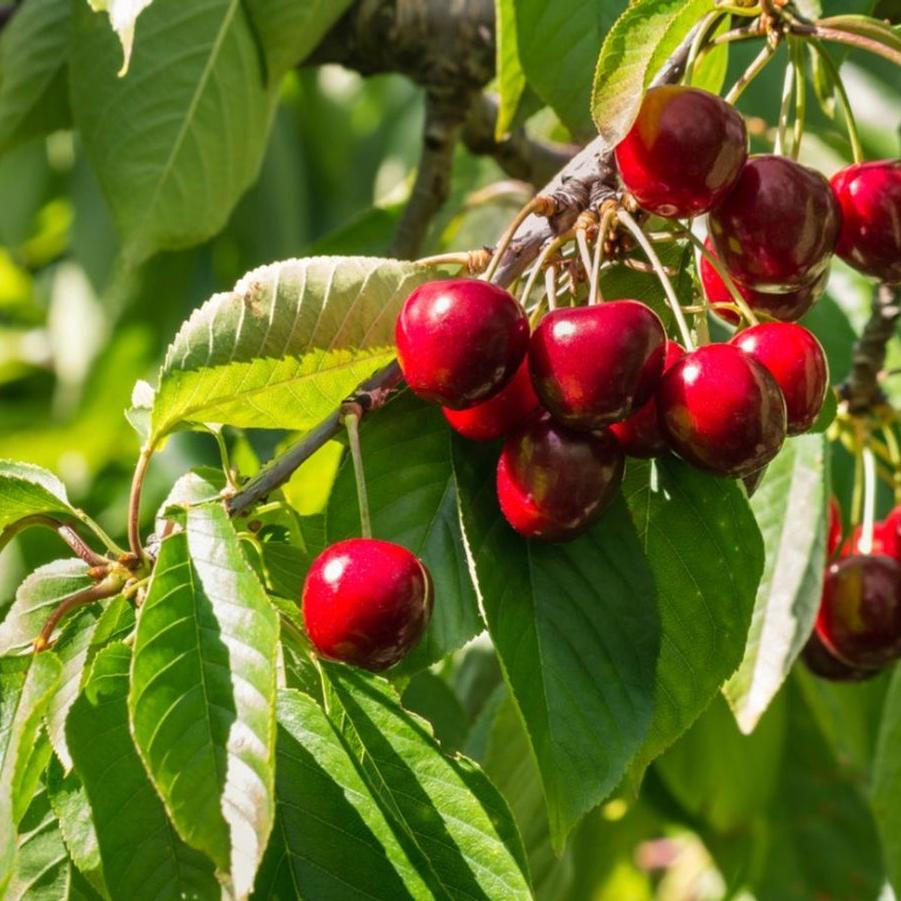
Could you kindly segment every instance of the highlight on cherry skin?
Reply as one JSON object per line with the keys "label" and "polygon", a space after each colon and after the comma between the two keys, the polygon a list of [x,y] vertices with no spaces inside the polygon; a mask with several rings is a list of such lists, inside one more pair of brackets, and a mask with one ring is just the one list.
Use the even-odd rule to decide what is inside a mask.
{"label": "highlight on cherry skin", "polygon": [[501,511],[510,526],[525,537],[553,541],[572,538],[596,521],[613,498],[622,480],[624,469],[624,452],[609,430],[591,432],[577,431],[559,424],[545,411],[506,439],[497,467],[497,494]]}
{"label": "highlight on cherry skin", "polygon": [[508,292],[485,281],[458,278],[426,282],[414,290],[406,300],[396,321],[395,338],[398,361],[408,386],[420,397],[452,409],[464,409],[485,401],[504,387],[513,377],[526,355],[529,339],[529,325],[527,317],[519,302]]}
{"label": "highlight on cherry skin", "polygon": [[646,93],[635,121],[627,135],[615,149],[615,157],[623,184],[645,210],[667,218],[687,218],[706,213],[722,200],[733,187],[747,156],[747,137],[744,119],[733,107],[718,96],[697,88],[684,86],[662,86],[653,88]]}
{"label": "highlight on cherry skin", "polygon": [[708,217],[709,230],[718,257],[737,281],[750,288],[777,293],[791,291],[814,282],[828,266],[839,235],[841,212],[829,183],[821,173],[785,157],[769,154],[750,157],[744,165],[733,189]]}
{"label": "highlight on cherry skin", "polygon": [[743,477],[755,472],[775,457],[783,445],[787,427],[785,399],[774,377],[763,365],[739,348],[730,344],[707,344],[676,361],[662,377],[656,396],[660,428],[669,446],[686,460],[699,468],[718,475]]}
{"label": "highlight on cherry skin", "polygon": [[426,566],[407,549],[390,542],[366,538],[355,538],[338,542],[325,549],[314,561],[309,570],[303,588],[301,604],[306,633],[320,656],[374,671],[381,671],[398,663],[419,641],[430,620],[433,604],[432,580]]}
{"label": "highlight on cherry skin", "polygon": [[544,316],[535,330],[529,346],[529,365],[534,386],[543,404],[558,421],[574,428],[592,430],[626,418],[651,398],[662,372],[666,342],[666,334],[660,319],[649,307],[635,300],[612,300],[601,304],[553,311]]}

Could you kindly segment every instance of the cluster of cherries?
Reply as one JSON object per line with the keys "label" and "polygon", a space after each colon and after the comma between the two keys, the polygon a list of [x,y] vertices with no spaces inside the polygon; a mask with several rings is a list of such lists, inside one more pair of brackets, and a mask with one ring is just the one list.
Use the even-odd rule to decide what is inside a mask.
{"label": "cluster of cherries", "polygon": [[862,527],[858,526],[843,540],[841,515],[838,503],[833,497],[829,507],[828,544],[828,561],[823,592],[814,632],[805,647],[803,656],[808,667],[817,675],[836,681],[853,681],[869,678],[889,663],[901,657],[901,506],[895,507],[884,521],[875,522],[868,551],[862,544]]}
{"label": "cluster of cherries", "polygon": [[[643,303],[627,299],[551,310],[532,331],[524,308],[510,293],[482,279],[448,279],[423,284],[408,297],[396,322],[396,351],[407,384],[421,399],[440,404],[451,427],[472,441],[504,440],[495,474],[502,515],[516,531],[528,538],[559,541],[577,535],[597,519],[615,495],[624,473],[625,455],[649,458],[671,450],[706,472],[737,478],[754,477],[778,453],[786,436],[806,432],[817,419],[829,387],[827,362],[817,338],[795,322],[822,293],[831,256],[836,250],[850,264],[885,281],[901,280],[901,163],[886,161],[848,167],[831,181],[792,160],[774,155],[748,156],[744,119],[718,96],[691,87],[667,86],[648,91],[633,128],[614,152],[625,189],[644,211],[674,220],[708,214],[708,249],[717,266],[704,259],[699,274],[709,302],[726,321],[740,321],[723,271],[751,310],[770,320],[739,331],[729,341],[688,350],[668,338],[659,317]],[[430,578],[421,561],[404,548],[367,538],[332,545],[312,564],[301,602],[308,634],[321,655],[380,670],[398,661],[421,636],[431,612]]]}

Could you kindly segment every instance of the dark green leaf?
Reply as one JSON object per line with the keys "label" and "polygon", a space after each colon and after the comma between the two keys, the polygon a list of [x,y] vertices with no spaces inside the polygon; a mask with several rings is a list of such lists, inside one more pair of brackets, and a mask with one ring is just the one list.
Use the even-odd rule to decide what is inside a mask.
{"label": "dark green leaf", "polygon": [[872,811],[881,837],[889,880],[896,892],[901,891],[901,761],[898,750],[901,739],[901,670],[896,668],[885,703],[873,767],[872,794]]}
{"label": "dark green leaf", "polygon": [[127,698],[131,652],[124,644],[113,643],[97,654],[86,688],[71,709],[66,728],[69,747],[89,801],[106,884],[113,899],[165,899],[180,897],[212,899],[220,897],[220,889],[214,877],[212,863],[181,841],[169,821],[162,803],[150,783],[129,732]]}
{"label": "dark green leaf", "polygon": [[[235,531],[222,503],[215,502],[187,508],[185,529],[164,540],[148,592],[139,613],[129,698],[129,707],[135,743],[178,832],[188,844],[207,853],[238,896],[248,893],[271,830],[274,813],[274,774],[276,655],[278,632],[277,616],[244,555]],[[208,487],[198,479],[198,494],[203,497]]]}
{"label": "dark green leaf", "polygon": [[[361,437],[373,533],[380,538],[397,542],[420,556],[431,572],[436,594],[432,620],[422,641],[399,667],[397,672],[413,672],[438,660],[482,630],[477,601],[467,565],[460,527],[452,464],[450,428],[437,406],[427,406],[409,393],[364,422]],[[326,523],[328,543],[358,535],[360,528],[352,461],[346,458],[329,499]]]}
{"label": "dark green leaf", "polygon": [[522,715],[543,781],[553,839],[558,851],[577,820],[612,791],[647,735],[654,706],[655,664],[660,648],[660,626],[654,582],[624,503],[618,497],[598,524],[582,537],[566,543],[547,544],[522,540],[502,519],[495,495],[496,452],[463,445],[456,441],[454,458],[463,527],[485,619],[514,699]]}
{"label": "dark green leaf", "polygon": [[415,675],[404,688],[401,698],[404,708],[426,719],[431,725],[436,738],[446,752],[454,752],[463,749],[469,730],[469,720],[458,698],[449,684],[433,672],[425,671]]}
{"label": "dark green leaf", "polygon": [[708,705],[741,659],[763,562],[761,537],[745,496],[736,481],[709,476],[672,457],[663,457],[651,464],[630,460],[624,491],[636,530],[656,583],[662,636],[656,671],[654,717],[648,738],[635,762],[637,773],[679,736]]}
{"label": "dark green leaf", "polygon": [[726,693],[742,732],[750,733],[779,689],[810,634],[820,601],[826,556],[827,503],[830,494],[825,440],[822,435],[806,435],[788,440],[781,453],[769,466],[763,481],[750,502],[763,537],[766,561],[758,592],[744,656],[738,670],[726,686]]}

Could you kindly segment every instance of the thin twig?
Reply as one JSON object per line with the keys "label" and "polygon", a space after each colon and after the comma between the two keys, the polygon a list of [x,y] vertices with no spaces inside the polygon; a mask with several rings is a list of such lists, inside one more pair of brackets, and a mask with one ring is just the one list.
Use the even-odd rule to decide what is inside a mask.
{"label": "thin twig", "polygon": [[52,635],[59,622],[70,612],[77,607],[111,597],[117,594],[122,590],[124,581],[120,573],[114,573],[109,575],[99,583],[73,593],[62,600],[48,618],[40,632],[33,642],[33,651],[37,653],[49,647]]}
{"label": "thin twig", "polygon": [[23,518],[7,526],[0,534],[0,551],[4,548],[14,536],[31,527],[43,527],[53,529],[75,554],[90,566],[100,566],[108,564],[110,560],[93,550],[78,533],[74,527],[48,515],[40,514],[34,514]]}
{"label": "thin twig", "polygon": [[153,454],[153,446],[147,445],[141,449],[134,473],[129,496],[128,515],[128,539],[131,552],[140,561],[146,560],[140,534],[140,507],[142,490],[148,467]]}

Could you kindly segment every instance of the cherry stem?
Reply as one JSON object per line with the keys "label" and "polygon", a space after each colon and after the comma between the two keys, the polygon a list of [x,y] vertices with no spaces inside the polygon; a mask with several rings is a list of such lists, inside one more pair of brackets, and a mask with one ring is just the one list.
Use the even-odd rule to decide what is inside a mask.
{"label": "cherry stem", "polygon": [[861,456],[863,467],[863,516],[859,549],[862,554],[867,555],[872,552],[875,515],[876,476],[876,466],[875,459],[872,449],[866,444],[861,451]]}
{"label": "cherry stem", "polygon": [[108,575],[104,580],[99,583],[80,590],[64,598],[50,615],[33,643],[33,653],[38,653],[49,647],[52,635],[57,625],[70,611],[79,606],[98,601],[118,594],[122,589],[124,582],[122,575],[117,573]]}
{"label": "cherry stem", "polygon": [[812,41],[811,45],[818,56],[829,72],[835,86],[839,104],[841,108],[850,145],[854,163],[861,163],[864,159],[864,153],[856,122],[848,95],[838,69],[827,49],[819,41]]}
{"label": "cherry stem", "polygon": [[586,228],[578,228],[576,231],[576,241],[581,260],[582,266],[586,276],[589,277],[592,269],[592,262],[591,253],[588,245]]}
{"label": "cherry stem", "polygon": [[704,243],[688,228],[680,227],[682,232],[692,243],[698,251],[714,269],[726,286],[741,314],[750,325],[757,325],[759,320],[738,289],[732,277],[719,259],[708,250]]}
{"label": "cherry stem", "polygon": [[359,422],[363,412],[356,404],[347,404],[344,411],[344,423],[347,433],[356,484],[361,529],[361,533],[364,538],[372,538],[372,531],[368,498],[359,433]]}
{"label": "cherry stem", "polygon": [[502,235],[497,244],[483,276],[486,281],[491,281],[494,277],[501,260],[520,226],[531,214],[544,205],[547,199],[540,197],[534,197],[518,212]]}
{"label": "cherry stem", "polygon": [[630,213],[624,210],[620,209],[617,214],[620,221],[631,233],[647,257],[655,272],[667,298],[684,344],[687,350],[692,351],[695,346],[680,303],[670,280],[653,246]]}
{"label": "cherry stem", "polygon": [[695,65],[702,49],[708,42],[711,33],[716,30],[726,13],[721,10],[714,10],[705,15],[702,19],[692,42],[683,77],[683,84],[691,85]]}
{"label": "cherry stem", "polygon": [[141,450],[134,473],[130,492],[128,508],[128,541],[131,552],[143,563],[146,559],[140,536],[140,507],[142,488],[153,452],[153,447],[147,444]]}
{"label": "cherry stem", "polygon": [[798,160],[806,122],[806,102],[807,98],[806,83],[805,58],[802,45],[797,39],[789,38],[789,44],[795,81],[794,91],[795,95],[795,116],[792,149],[792,158]]}
{"label": "cherry stem", "polygon": [[103,566],[109,564],[110,560],[93,550],[84,540],[73,527],[53,517],[41,514],[34,514],[23,518],[5,528],[0,534],[0,551],[4,548],[14,536],[29,528],[37,526],[53,529],[77,556],[90,566]]}
{"label": "cherry stem", "polygon": [[795,83],[795,73],[793,64],[790,59],[786,64],[783,82],[783,89],[776,134],[776,139],[774,143],[774,154],[782,156],[791,155],[795,159],[794,147],[790,155],[787,148],[788,124],[790,116]]}
{"label": "cherry stem", "polygon": [[901,66],[901,53],[886,45],[865,36],[817,24],[816,25],[806,26],[801,25],[793,27],[793,32],[800,35],[810,36],[832,42],[839,43],[865,50],[875,55],[881,56],[897,66]]}
{"label": "cherry stem", "polygon": [[548,308],[552,311],[556,309],[557,303],[556,272],[554,265],[549,265],[545,271],[545,286],[548,303]]}
{"label": "cherry stem", "polygon": [[727,103],[734,105],[738,100],[745,89],[762,70],[774,55],[777,47],[776,42],[767,42],[742,75],[738,79],[724,98]]}
{"label": "cherry stem", "polygon": [[420,265],[430,267],[437,267],[458,265],[466,270],[471,276],[483,272],[492,258],[488,250],[481,250],[440,254],[422,258],[416,261]]}
{"label": "cherry stem", "polygon": [[595,245],[590,278],[588,305],[604,301],[600,286],[600,267],[604,254],[604,243],[616,217],[615,208],[609,207],[603,213],[600,220]]}
{"label": "cherry stem", "polygon": [[527,309],[529,297],[539,274],[543,269],[549,257],[567,241],[573,238],[574,233],[573,230],[569,230],[548,242],[542,250],[532,269],[529,274],[521,299],[522,306]]}
{"label": "cherry stem", "polygon": [[884,437],[892,466],[892,486],[894,498],[896,504],[901,504],[901,448],[894,431],[894,425],[886,423],[880,427]]}

